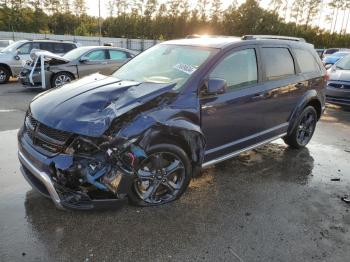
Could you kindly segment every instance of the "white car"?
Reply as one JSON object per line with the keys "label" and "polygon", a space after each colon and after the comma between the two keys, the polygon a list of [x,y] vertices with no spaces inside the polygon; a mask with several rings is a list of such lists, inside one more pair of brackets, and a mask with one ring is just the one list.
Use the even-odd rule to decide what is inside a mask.
{"label": "white car", "polygon": [[16,77],[20,72],[22,68],[26,61],[30,59],[30,52],[34,49],[46,50],[59,55],[62,55],[73,49],[77,48],[77,44],[72,42],[61,41],[47,40],[22,40],[13,43],[0,51],[0,84],[3,84],[7,82],[11,76]]}
{"label": "white car", "polygon": [[13,43],[15,42],[12,40],[0,40],[0,51]]}

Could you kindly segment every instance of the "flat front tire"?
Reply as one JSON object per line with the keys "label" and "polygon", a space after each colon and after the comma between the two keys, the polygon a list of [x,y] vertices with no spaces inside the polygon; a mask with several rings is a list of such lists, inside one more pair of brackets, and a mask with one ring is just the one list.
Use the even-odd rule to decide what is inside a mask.
{"label": "flat front tire", "polygon": [[290,134],[283,138],[285,143],[289,145],[290,147],[298,149],[301,148],[305,147],[310,141],[314,133],[316,127],[317,119],[317,113],[314,107],[310,106],[307,106],[302,112],[298,118],[296,124]]}
{"label": "flat front tire", "polygon": [[147,158],[141,163],[137,172],[137,176],[130,191],[129,196],[131,203],[140,206],[154,206],[164,204],[178,199],[184,192],[188,186],[192,175],[192,170],[190,161],[185,151],[176,145],[168,144],[159,144],[151,147],[147,154]]}

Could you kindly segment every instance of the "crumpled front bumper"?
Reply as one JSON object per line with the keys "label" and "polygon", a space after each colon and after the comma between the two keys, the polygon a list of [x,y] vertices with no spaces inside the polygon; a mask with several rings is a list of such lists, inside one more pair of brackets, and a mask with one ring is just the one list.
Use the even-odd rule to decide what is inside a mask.
{"label": "crumpled front bumper", "polygon": [[22,134],[21,130],[18,135],[19,142],[18,145],[18,155],[21,165],[20,169],[24,177],[31,186],[45,197],[50,198],[59,209],[78,209],[82,210],[120,207],[120,205],[127,202],[127,194],[130,189],[134,179],[134,176],[129,174],[124,174],[120,182],[118,190],[118,197],[109,199],[93,199],[83,192],[74,191],[61,185],[60,185],[53,180],[51,175],[52,173],[51,169],[54,163],[58,163],[59,159],[65,159],[68,169],[70,165],[66,155],[58,155],[55,157],[48,157],[43,155],[30,146],[21,134]]}

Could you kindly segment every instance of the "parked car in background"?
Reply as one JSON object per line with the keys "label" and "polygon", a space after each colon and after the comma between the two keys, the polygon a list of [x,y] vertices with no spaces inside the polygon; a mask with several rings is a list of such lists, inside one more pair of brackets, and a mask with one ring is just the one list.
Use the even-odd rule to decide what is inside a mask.
{"label": "parked car in background", "polygon": [[61,57],[50,53],[36,52],[32,54],[32,60],[24,66],[19,76],[19,78],[23,85],[30,87],[34,87],[43,88],[40,63],[35,64],[36,57],[42,55],[45,59],[45,88],[57,87],[65,84],[71,81],[93,73],[99,73],[107,75],[111,74],[127,61],[135,56],[137,53],[131,50],[121,48],[105,46],[90,46],[86,47],[80,47],[73,50]]}
{"label": "parked car in background", "polygon": [[350,50],[348,51],[341,51],[334,53],[333,54],[328,56],[324,58],[323,59],[322,61],[325,66],[327,66],[335,64],[338,60],[350,54]]}
{"label": "parked car in background", "polygon": [[339,105],[346,106],[350,106],[350,56],[346,56],[333,65],[329,70],[328,68],[329,75],[329,79],[327,83],[326,92],[326,96],[327,102]]}
{"label": "parked car in background", "polygon": [[34,49],[46,50],[56,54],[62,55],[77,47],[76,43],[65,41],[43,40],[20,40],[12,44],[1,50],[0,55],[0,84],[3,84],[7,82],[11,76],[16,77],[20,72],[25,62],[30,59],[30,52]]}
{"label": "parked car in background", "polygon": [[0,40],[0,51],[4,49],[6,47],[12,44],[13,43],[15,42],[12,40]]}
{"label": "parked car in background", "polygon": [[325,50],[322,55],[322,59],[335,53],[341,51],[350,51],[350,49],[344,48],[328,48],[330,49],[325,49]]}
{"label": "parked car in background", "polygon": [[179,198],[186,189],[192,177],[202,168],[207,167],[282,137],[289,146],[297,149],[305,147],[311,139],[324,109],[324,90],[326,83],[326,71],[312,45],[296,38],[273,36],[247,36],[242,38],[234,37],[191,38],[164,42],[148,49],[131,60],[110,76],[95,74],[40,94],[33,99],[26,114],[24,124],[18,134],[18,147],[22,173],[31,185],[45,196],[49,197],[60,208],[90,209],[102,206],[113,206],[128,199],[135,204],[143,206],[152,206],[164,204]]}

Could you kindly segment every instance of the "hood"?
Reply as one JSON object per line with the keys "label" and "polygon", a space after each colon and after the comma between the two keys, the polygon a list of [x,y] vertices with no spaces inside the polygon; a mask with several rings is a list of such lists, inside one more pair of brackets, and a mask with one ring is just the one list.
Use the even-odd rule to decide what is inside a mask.
{"label": "hood", "polygon": [[39,57],[44,57],[44,60],[47,61],[51,61],[51,60],[59,62],[66,63],[70,62],[70,60],[64,58],[56,54],[52,53],[48,51],[36,49],[33,49],[30,54],[30,58],[34,61]]}
{"label": "hood", "polygon": [[342,70],[336,69],[334,72],[330,71],[329,80],[332,81],[350,81],[350,70]]}
{"label": "hood", "polygon": [[113,77],[109,77],[98,74],[94,74],[79,80],[55,89],[40,94],[34,98],[30,105],[30,110],[34,118],[40,122],[52,128],[78,134],[95,137],[101,136],[110,126],[113,120],[122,115],[169,91],[173,88],[174,84],[141,83],[132,81],[122,81]]}

